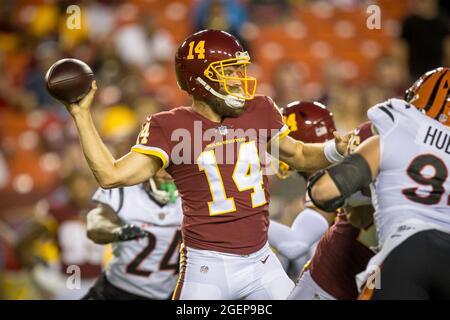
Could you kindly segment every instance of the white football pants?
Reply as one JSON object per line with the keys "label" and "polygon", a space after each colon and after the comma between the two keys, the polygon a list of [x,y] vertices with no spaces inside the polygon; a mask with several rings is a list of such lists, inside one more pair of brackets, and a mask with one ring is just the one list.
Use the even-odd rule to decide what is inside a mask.
{"label": "white football pants", "polygon": [[180,276],[173,297],[174,299],[191,300],[236,300],[240,299],[255,300],[270,300],[275,299],[279,300],[286,299],[294,286],[293,281],[287,276],[279,260],[267,244],[257,252],[247,255],[238,255],[206,250],[200,250],[182,246],[181,251]]}

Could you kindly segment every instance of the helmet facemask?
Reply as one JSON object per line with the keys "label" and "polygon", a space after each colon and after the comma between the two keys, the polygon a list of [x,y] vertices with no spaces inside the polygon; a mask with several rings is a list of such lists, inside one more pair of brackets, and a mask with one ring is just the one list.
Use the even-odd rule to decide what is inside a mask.
{"label": "helmet facemask", "polygon": [[[236,52],[236,58],[227,59],[213,62],[205,69],[204,76],[210,81],[221,84],[221,88],[225,91],[225,95],[216,91],[199,76],[196,80],[201,83],[211,94],[225,101],[228,106],[234,108],[242,108],[246,100],[252,100],[255,94],[257,81],[254,77],[248,77],[246,68],[250,63],[250,58],[247,52]],[[236,85],[229,84],[232,82],[240,82],[241,86],[241,93],[233,92],[232,88]],[[243,69],[236,75],[236,71],[232,75],[228,75],[228,71],[229,67],[237,67]]]}

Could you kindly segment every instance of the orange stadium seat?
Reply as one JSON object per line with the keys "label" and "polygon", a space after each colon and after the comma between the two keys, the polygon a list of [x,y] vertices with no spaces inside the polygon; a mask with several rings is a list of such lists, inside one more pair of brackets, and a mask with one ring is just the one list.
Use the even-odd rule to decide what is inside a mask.
{"label": "orange stadium seat", "polygon": [[[2,209],[19,203],[22,205],[33,204],[49,193],[55,186],[58,181],[57,173],[53,171],[46,171],[41,167],[43,154],[39,147],[39,140],[35,147],[29,148],[24,142],[20,143],[21,137],[25,132],[34,132],[37,136],[38,132],[32,130],[27,122],[27,118],[20,113],[5,110],[1,113],[0,124],[0,138],[4,147],[7,141],[14,143],[13,147],[6,156],[6,159],[10,177],[8,184],[0,191],[0,198],[2,198]],[[23,189],[17,187],[21,182],[15,179],[21,176],[26,178],[23,179],[25,185]],[[31,181],[31,189],[27,186]]]}
{"label": "orange stadium seat", "polygon": [[[287,33],[285,25],[272,25],[262,26],[260,36],[251,43],[255,60],[260,64],[264,71],[263,79],[268,81],[268,75],[276,69],[276,65],[281,59],[308,64],[309,74],[309,80],[320,80],[323,61],[331,57],[356,64],[358,72],[355,80],[368,80],[371,76],[375,59],[388,52],[392,43],[392,38],[385,29],[377,30],[368,29],[366,23],[368,15],[363,7],[348,9],[329,8],[328,14],[322,14],[312,7],[299,6],[293,18],[300,22],[307,34],[301,39],[294,39]],[[382,15],[386,7],[386,17],[397,17],[400,11],[405,9],[405,4],[396,5],[391,1],[382,1]],[[264,46],[271,42],[277,44],[282,50],[282,56],[277,59],[271,59],[264,55]],[[328,54],[322,52],[329,50]]]}

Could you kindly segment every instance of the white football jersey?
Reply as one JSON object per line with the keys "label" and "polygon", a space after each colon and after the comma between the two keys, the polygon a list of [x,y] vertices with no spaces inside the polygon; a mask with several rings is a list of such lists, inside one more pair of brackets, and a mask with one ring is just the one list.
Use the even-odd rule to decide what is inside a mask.
{"label": "white football jersey", "polygon": [[390,99],[369,109],[368,116],[380,134],[380,167],[378,176],[372,188],[372,197],[375,210],[374,218],[380,242],[382,245],[395,226],[400,224],[408,219],[417,219],[426,224],[435,224],[436,228],[450,233],[450,179],[449,175],[450,165],[450,128],[427,116],[413,106],[400,99]]}
{"label": "white football jersey", "polygon": [[113,243],[113,257],[108,266],[106,272],[107,280],[117,287],[131,293],[153,299],[168,299],[175,288],[179,269],[179,248],[181,241],[181,232],[180,228],[183,216],[182,211],[181,199],[177,198],[176,203],[163,205],[159,204],[144,188],[143,184],[129,187],[106,190],[98,189],[92,199],[110,206],[124,223],[136,225],[150,233],[148,237],[135,240]]}

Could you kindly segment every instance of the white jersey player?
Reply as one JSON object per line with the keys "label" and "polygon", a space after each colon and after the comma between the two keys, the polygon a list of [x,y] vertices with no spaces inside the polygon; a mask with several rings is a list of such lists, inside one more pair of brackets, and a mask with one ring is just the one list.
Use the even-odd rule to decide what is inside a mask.
{"label": "white jersey player", "polygon": [[449,175],[450,161],[450,68],[438,68],[425,74],[408,90],[405,100],[391,99],[370,109],[367,114],[380,135],[370,138],[357,149],[356,154],[347,158],[340,164],[325,171],[316,176],[310,189],[313,201],[325,207],[332,207],[337,205],[352,192],[368,184],[375,179],[373,190],[373,203],[376,210],[374,217],[381,249],[370,261],[366,271],[357,276],[359,285],[370,279],[361,297],[377,299],[450,299],[450,278],[448,271],[450,264],[450,183]]}
{"label": "white jersey player", "polygon": [[[396,226],[401,225],[407,220],[413,218],[432,224],[439,228],[450,231],[450,208],[444,196],[449,194],[444,191],[450,189],[450,179],[446,179],[450,165],[450,159],[443,146],[450,136],[449,128],[426,116],[420,111],[402,100],[393,99],[385,103],[371,108],[367,114],[379,133],[380,147],[380,156],[379,173],[373,187],[373,201],[376,209],[374,217],[380,242],[384,243],[393,232]],[[392,126],[385,118],[392,117],[396,124]]]}
{"label": "white jersey player", "polygon": [[149,183],[128,187],[107,190],[99,189],[92,199],[99,203],[99,207],[88,214],[88,237],[98,243],[112,243],[113,251],[113,256],[104,274],[91,289],[85,299],[170,299],[176,284],[179,267],[179,248],[181,241],[181,232],[182,212],[181,201],[170,177],[165,171],[161,171]]}

